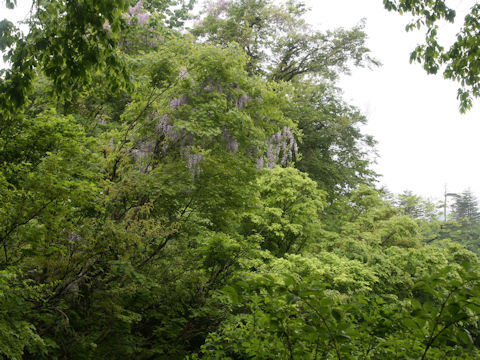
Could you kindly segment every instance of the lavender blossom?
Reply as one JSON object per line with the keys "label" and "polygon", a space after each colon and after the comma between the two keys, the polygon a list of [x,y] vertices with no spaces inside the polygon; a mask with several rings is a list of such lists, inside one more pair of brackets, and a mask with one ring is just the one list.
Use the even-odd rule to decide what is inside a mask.
{"label": "lavender blossom", "polygon": [[203,160],[203,155],[201,154],[193,154],[187,149],[182,151],[182,154],[184,158],[186,158],[187,162],[187,166],[192,177],[193,178],[194,178],[200,174],[201,170],[201,169],[200,165]]}
{"label": "lavender blossom", "polygon": [[256,163],[256,166],[258,170],[262,170],[264,167],[264,158],[263,156],[259,158]]}
{"label": "lavender blossom", "polygon": [[82,240],[81,234],[80,236],[78,233],[73,232],[69,234],[67,238],[69,240],[67,241],[73,242],[77,242],[81,240]]}
{"label": "lavender blossom", "polygon": [[136,5],[132,6],[134,7],[129,7],[128,12],[131,16],[134,16],[140,13],[143,7],[143,0],[139,0]]}
{"label": "lavender blossom", "polygon": [[162,116],[160,120],[157,124],[155,128],[156,132],[164,135],[168,135],[171,130],[173,127],[174,126],[170,124],[168,116],[166,114]]}
{"label": "lavender blossom", "polygon": [[187,97],[183,95],[184,96],[182,96],[178,98],[171,99],[169,105],[171,109],[174,109],[176,107],[182,106],[182,105],[186,104],[187,100]]}
{"label": "lavender blossom", "polygon": [[188,74],[188,70],[185,68],[184,68],[179,71],[179,77],[178,75],[179,80],[182,80],[186,78]]}
{"label": "lavender blossom", "polygon": [[148,23],[149,17],[150,19],[150,14],[148,12],[144,12],[142,13],[141,13],[136,16],[138,21],[139,26],[140,25],[143,25],[147,23]]}
{"label": "lavender blossom", "polygon": [[108,20],[105,20],[104,24],[103,25],[103,29],[107,31],[109,34],[111,31],[111,26]]}
{"label": "lavender blossom", "polygon": [[155,143],[152,141],[148,141],[150,142],[145,142],[141,143],[139,148],[137,149],[133,149],[131,154],[135,157],[136,161],[139,161],[152,154],[155,148]]}
{"label": "lavender blossom", "polygon": [[127,18],[129,18],[128,21],[129,24],[133,24],[134,22],[133,18],[136,18],[137,20],[138,25],[143,25],[147,23],[151,15],[151,14],[145,11],[143,11],[143,1],[139,0],[136,5],[132,6],[134,7],[129,7],[128,12]]}
{"label": "lavender blossom", "polygon": [[185,136],[184,135],[184,130],[178,130],[170,121],[167,115],[165,113],[160,119],[155,128],[155,131],[159,134],[163,135],[166,139],[163,141],[161,151],[165,154],[171,146],[172,142],[178,142],[178,140],[182,140],[181,146],[183,147],[185,145],[184,140]]}
{"label": "lavender blossom", "polygon": [[246,95],[241,95],[236,101],[236,107],[241,109],[245,108],[247,103],[249,102],[250,98]]}
{"label": "lavender blossom", "polygon": [[276,162],[277,158],[277,157],[273,150],[273,145],[274,144],[270,143],[267,148],[267,155],[266,153],[267,159],[267,167],[269,168],[273,168]]}
{"label": "lavender blossom", "polygon": [[285,165],[294,158],[292,157],[298,153],[298,146],[295,140],[294,135],[289,127],[285,126],[282,130],[273,134],[267,141],[267,149],[266,153],[267,161],[267,167],[272,168],[274,167],[276,163],[280,163],[281,165]]}
{"label": "lavender blossom", "polygon": [[239,144],[237,140],[225,129],[223,129],[222,132],[222,138],[226,143],[226,149],[227,151],[231,151],[234,155],[237,151],[238,153],[239,145]]}

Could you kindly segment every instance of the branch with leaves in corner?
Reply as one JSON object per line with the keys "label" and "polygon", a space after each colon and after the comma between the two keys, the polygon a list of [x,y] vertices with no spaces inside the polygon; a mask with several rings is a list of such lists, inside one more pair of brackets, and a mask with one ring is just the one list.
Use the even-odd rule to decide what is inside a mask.
{"label": "branch with leaves in corner", "polygon": [[460,103],[460,110],[463,114],[472,107],[473,99],[480,97],[480,58],[478,54],[480,46],[480,38],[477,34],[480,30],[480,4],[476,3],[472,6],[469,13],[465,16],[463,24],[456,37],[456,41],[447,48],[442,45],[438,36],[439,24],[443,20],[452,23],[456,20],[456,11],[447,5],[445,0],[414,0],[410,1],[396,0],[383,0],[386,10],[395,11],[401,14],[413,14],[413,20],[406,26],[406,30],[410,31],[416,28],[426,28],[425,43],[417,46],[410,56],[410,61],[422,63],[427,73],[434,74],[442,70],[445,78],[458,82],[460,86],[457,93],[457,97]]}

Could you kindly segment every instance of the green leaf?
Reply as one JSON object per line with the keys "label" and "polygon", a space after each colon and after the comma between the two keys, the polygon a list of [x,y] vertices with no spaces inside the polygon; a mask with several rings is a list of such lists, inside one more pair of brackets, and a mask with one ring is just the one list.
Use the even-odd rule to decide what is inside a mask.
{"label": "green leaf", "polygon": [[336,309],[332,309],[332,313],[331,311],[333,317],[334,317],[337,322],[340,322],[343,316],[341,312],[340,311]]}
{"label": "green leaf", "polygon": [[473,339],[469,331],[468,330],[463,328],[457,334],[459,340],[465,344],[469,345],[473,345],[474,343]]}
{"label": "green leaf", "polygon": [[292,294],[291,295],[290,293],[286,295],[286,301],[291,304],[295,304],[299,300],[302,299],[296,295]]}

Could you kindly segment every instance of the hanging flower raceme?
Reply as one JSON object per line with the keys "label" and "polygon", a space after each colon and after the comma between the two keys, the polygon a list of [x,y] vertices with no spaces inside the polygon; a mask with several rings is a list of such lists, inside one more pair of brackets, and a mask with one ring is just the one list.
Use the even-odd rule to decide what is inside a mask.
{"label": "hanging flower raceme", "polygon": [[143,2],[144,1],[140,0],[133,6],[129,7],[128,12],[128,23],[131,24],[133,23],[135,18],[139,25],[142,25],[147,24],[151,14],[143,10]]}
{"label": "hanging flower raceme", "polygon": [[291,128],[284,126],[282,130],[273,134],[267,141],[267,148],[265,156],[261,156],[257,161],[257,168],[261,169],[265,167],[272,168],[278,164],[284,166],[294,159],[294,156],[298,154],[298,146]]}

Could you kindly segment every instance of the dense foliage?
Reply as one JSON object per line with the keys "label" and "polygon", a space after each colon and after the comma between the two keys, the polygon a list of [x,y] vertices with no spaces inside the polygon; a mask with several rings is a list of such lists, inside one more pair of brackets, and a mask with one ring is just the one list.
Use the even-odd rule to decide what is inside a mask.
{"label": "dense foliage", "polygon": [[210,2],[190,31],[183,24],[192,1],[66,1],[35,1],[28,34],[24,35],[10,22],[1,23],[0,44],[12,66],[0,76],[0,323],[0,358],[11,359],[479,359],[480,272],[477,254],[479,220],[476,199],[468,192],[458,196],[449,219],[442,222],[435,205],[409,192],[394,198],[374,188],[376,175],[369,167],[375,141],[360,130],[366,117],[343,100],[335,80],[352,66],[376,65],[367,48],[362,26],[323,33],[310,28],[302,18],[307,9],[298,1],[240,0]]}

